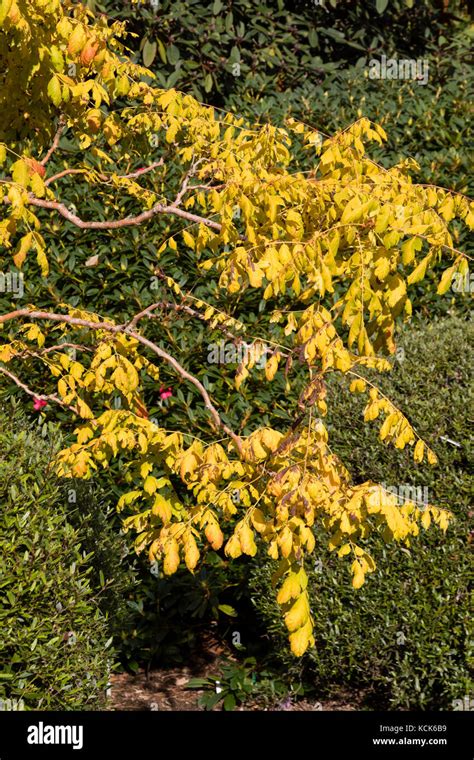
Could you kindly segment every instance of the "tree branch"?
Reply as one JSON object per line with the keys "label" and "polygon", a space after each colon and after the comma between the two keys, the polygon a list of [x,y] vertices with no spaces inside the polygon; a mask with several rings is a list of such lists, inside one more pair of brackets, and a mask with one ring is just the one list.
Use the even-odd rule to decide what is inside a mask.
{"label": "tree branch", "polygon": [[[119,175],[118,174],[119,178],[126,179],[135,178],[141,176],[146,173],[164,164],[164,156],[157,161],[146,167],[141,168],[130,173],[125,175]],[[100,176],[104,177],[107,175],[102,175]]]}
{"label": "tree branch", "polygon": [[210,219],[190,213],[172,205],[155,204],[152,208],[134,217],[126,217],[120,220],[108,221],[85,221],[69,210],[65,204],[57,201],[49,201],[29,196],[28,201],[31,205],[56,211],[73,224],[81,229],[100,229],[104,230],[121,228],[133,226],[137,226],[159,214],[164,214],[175,215],[194,223],[204,224],[206,226],[220,231],[222,227],[221,224]]}
{"label": "tree branch", "polygon": [[184,177],[179,191],[172,205],[175,207],[179,206],[181,202],[183,197],[189,188],[188,186],[190,180],[195,174],[195,172],[198,166],[205,159],[200,159],[196,161],[193,161],[191,165],[186,173]]}
{"label": "tree branch", "polygon": [[40,161],[41,165],[45,166],[58,146],[60,138],[64,130],[65,126],[65,118],[62,114],[59,119],[59,123],[58,128],[54,136],[53,141],[51,146],[42,160]]}
{"label": "tree branch", "polygon": [[90,347],[79,344],[65,342],[40,349],[36,351],[25,350],[15,353],[15,357],[20,357],[33,356],[37,358],[41,358],[48,353],[57,352],[64,348],[71,348],[86,352],[93,353],[93,351]]}
{"label": "tree branch", "polygon": [[[164,164],[164,158],[159,159],[161,160],[155,162],[149,166],[135,170],[135,171],[125,175],[117,175],[119,179],[132,179],[143,175]],[[71,169],[66,169],[46,179],[43,183],[47,186],[53,182],[66,176],[86,173],[89,169],[85,168]],[[109,181],[111,179],[111,175],[103,174],[99,174],[100,179],[105,182]]]}
{"label": "tree branch", "polygon": [[60,179],[65,176],[83,174],[88,170],[84,168],[85,169],[66,169],[44,180],[44,185],[49,186],[53,182]]}
{"label": "tree branch", "polygon": [[[204,322],[208,323],[210,321],[205,318],[203,314],[197,310],[185,304],[176,304],[171,302],[163,301],[151,305],[134,316],[132,320],[125,326],[128,328],[134,329],[139,321],[144,317],[148,317],[151,319],[156,319],[160,317],[152,313],[158,309],[165,309],[177,312],[181,311]],[[241,337],[235,335],[227,329],[224,325],[217,324],[216,327],[231,340],[235,342],[242,341]]]}
{"label": "tree branch", "polygon": [[67,408],[79,415],[79,410],[74,406],[64,403],[59,397],[54,394],[39,394],[33,391],[15,375],[4,367],[0,366],[0,373],[8,377],[19,387],[26,393],[36,399],[47,401],[51,401],[58,404],[64,408]]}

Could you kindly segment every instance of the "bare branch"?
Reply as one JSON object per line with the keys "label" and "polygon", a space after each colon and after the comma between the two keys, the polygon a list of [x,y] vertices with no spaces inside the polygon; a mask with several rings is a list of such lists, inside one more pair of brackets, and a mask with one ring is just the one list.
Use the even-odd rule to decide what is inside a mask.
{"label": "bare branch", "polygon": [[[170,302],[163,302],[159,305],[168,310],[173,310],[177,312],[184,312],[204,322],[208,323],[210,320],[205,318],[204,314],[193,308],[185,304],[177,304]],[[239,342],[243,340],[241,337],[234,334],[221,324],[217,324],[214,326],[232,341]],[[156,319],[157,315],[151,315]]]}
{"label": "bare branch", "polygon": [[45,186],[49,186],[53,182],[62,178],[65,176],[83,174],[88,170],[84,169],[66,169],[44,180]]}
{"label": "bare branch", "polygon": [[[191,316],[207,323],[210,321],[201,312],[185,304],[177,304],[172,302],[162,301],[153,304],[136,314],[126,326],[128,328],[134,329],[139,321],[145,317],[154,318],[159,318],[159,316],[152,313],[158,309],[163,309],[172,310],[176,312],[184,312]],[[224,325],[218,324],[215,327],[225,334],[230,339],[235,342],[240,342],[242,338],[231,333]]]}
{"label": "bare branch", "polygon": [[194,223],[204,224],[206,226],[220,231],[222,227],[221,224],[210,219],[193,214],[171,205],[156,204],[150,209],[134,217],[127,217],[119,220],[109,221],[85,221],[68,209],[66,205],[60,202],[40,199],[33,196],[29,196],[28,201],[31,205],[56,211],[73,224],[81,229],[116,229],[133,226],[137,226],[159,214],[175,215]]}
{"label": "bare branch", "polygon": [[92,353],[94,349],[90,348],[90,347],[79,344],[66,342],[39,349],[37,351],[25,350],[14,354],[17,357],[33,356],[37,358],[41,358],[46,354],[58,351],[65,348],[71,348],[80,350],[80,351]]}
{"label": "bare branch", "polygon": [[217,185],[214,185],[211,183],[207,184],[205,184],[189,185],[189,189],[192,190],[218,190],[223,189],[226,187],[226,183],[222,183]]}
{"label": "bare branch", "polygon": [[58,146],[60,138],[64,130],[65,126],[65,118],[62,114],[59,119],[59,125],[57,130],[54,136],[52,144],[45,156],[41,161],[41,165],[45,166]]}
{"label": "bare branch", "polygon": [[182,182],[181,187],[172,205],[175,207],[179,206],[183,197],[189,188],[189,182],[191,178],[195,175],[195,172],[199,164],[203,162],[204,159],[200,159],[192,162],[190,167],[186,173],[184,177]]}
{"label": "bare branch", "polygon": [[125,328],[134,330],[138,322],[139,321],[146,316],[151,316],[152,311],[158,308],[163,304],[160,303],[156,303],[151,305],[135,315],[130,322],[126,324]]}
{"label": "bare branch", "polygon": [[[161,160],[155,162],[149,166],[142,168],[125,175],[117,175],[119,179],[132,179],[143,175],[164,164],[164,158],[159,159]],[[44,183],[47,186],[53,182],[67,176],[87,173],[88,169],[86,168],[80,168],[76,169],[66,169],[46,179]],[[102,181],[107,182],[111,179],[112,175],[102,174],[97,175]]]}
{"label": "bare branch", "polygon": [[[119,178],[126,179],[135,178],[143,175],[143,174],[147,173],[164,164],[164,156],[160,159],[149,166],[138,169],[131,173],[124,175],[119,175]],[[104,177],[107,175],[100,175]]]}
{"label": "bare branch", "polygon": [[77,349],[81,351],[90,352],[94,352],[90,347],[80,344],[65,342],[47,347],[42,349],[37,353],[44,354],[59,350],[65,348],[70,348]]}

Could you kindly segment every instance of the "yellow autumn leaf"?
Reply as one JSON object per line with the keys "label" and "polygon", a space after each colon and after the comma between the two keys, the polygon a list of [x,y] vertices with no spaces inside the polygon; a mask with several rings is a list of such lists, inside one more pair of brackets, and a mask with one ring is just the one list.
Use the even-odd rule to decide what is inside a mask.
{"label": "yellow autumn leaf", "polygon": [[351,547],[349,543],[345,543],[347,544],[342,545],[338,551],[337,553],[339,558],[345,556],[351,552]]}
{"label": "yellow autumn leaf", "polygon": [[43,198],[45,194],[45,186],[42,178],[38,173],[34,173],[31,179],[30,186],[31,184],[31,189],[34,195],[39,198]]}
{"label": "yellow autumn leaf", "polygon": [[422,260],[410,274],[407,279],[408,284],[410,285],[420,281],[425,277],[426,272],[430,257],[429,255]]}
{"label": "yellow autumn leaf", "polygon": [[67,51],[69,55],[74,56],[82,49],[85,44],[86,40],[86,34],[82,24],[78,23],[74,28],[70,37],[68,43]]}
{"label": "yellow autumn leaf", "polygon": [[94,415],[92,411],[85,401],[78,396],[75,402],[80,416],[84,419],[93,419]]}
{"label": "yellow autumn leaf", "polygon": [[217,523],[218,522],[211,522],[206,526],[205,531],[205,536],[212,548],[216,551],[220,549],[223,543],[224,537],[222,531]]}
{"label": "yellow autumn leaf", "polygon": [[57,386],[59,395],[63,398],[67,396],[69,392],[69,389],[64,378],[60,378]]}
{"label": "yellow autumn leaf", "polygon": [[264,513],[258,508],[253,508],[252,511],[251,518],[252,524],[256,531],[261,534],[265,533],[267,529],[268,525],[267,521],[266,521]]}
{"label": "yellow autumn leaf", "polygon": [[278,536],[277,542],[282,554],[285,558],[289,556],[291,552],[293,543],[293,535],[291,529],[287,526],[285,526]]}
{"label": "yellow autumn leaf", "polygon": [[366,382],[362,379],[357,379],[353,381],[352,381],[349,387],[349,390],[353,393],[361,393],[365,391],[366,389]]}
{"label": "yellow autumn leaf", "polygon": [[355,560],[351,567],[353,575],[352,584],[353,588],[357,589],[361,587],[365,580],[365,575],[361,563],[357,560]]}
{"label": "yellow autumn leaf", "polygon": [[19,184],[23,187],[27,187],[29,183],[29,171],[28,166],[25,160],[19,159],[12,164],[11,171],[11,175],[14,182]]}
{"label": "yellow autumn leaf", "polygon": [[143,486],[144,491],[148,494],[151,495],[156,491],[157,487],[157,479],[151,475],[148,475],[145,480]]}
{"label": "yellow autumn leaf", "polygon": [[456,271],[456,265],[453,265],[444,271],[442,276],[438,285],[437,292],[438,295],[444,295],[448,290],[451,284],[454,272]]}
{"label": "yellow autumn leaf", "polygon": [[306,652],[309,647],[314,646],[315,641],[314,639],[312,626],[310,621],[308,620],[304,626],[290,634],[289,639],[291,650],[296,657],[301,657]]}
{"label": "yellow autumn leaf", "polygon": [[199,560],[200,554],[199,550],[194,539],[191,535],[187,540],[184,547],[184,560],[187,567],[191,572],[194,570]]}
{"label": "yellow autumn leaf", "polygon": [[302,627],[307,621],[309,617],[309,608],[308,599],[306,593],[302,593],[295,602],[285,616],[285,625],[290,632],[294,631]]}
{"label": "yellow autumn leaf", "polygon": [[290,575],[286,578],[279,591],[277,595],[277,602],[281,605],[287,603],[290,599],[298,597],[301,593],[301,589],[298,577],[295,573],[290,573]]}
{"label": "yellow autumn leaf", "polygon": [[80,380],[83,374],[84,370],[84,368],[79,362],[73,361],[70,366],[69,370],[71,374],[76,380]]}
{"label": "yellow autumn leaf", "polygon": [[152,514],[158,516],[162,521],[165,526],[171,521],[172,515],[172,510],[170,502],[164,497],[159,493],[155,495],[154,502],[152,508]]}
{"label": "yellow autumn leaf", "polygon": [[395,413],[390,413],[386,418],[383,423],[379,433],[380,439],[384,440],[393,432],[397,425],[398,421],[398,415]]}
{"label": "yellow autumn leaf", "polygon": [[187,230],[183,230],[182,233],[183,240],[184,242],[189,248],[194,249],[195,247],[195,243],[194,239],[190,233]]}
{"label": "yellow autumn leaf", "polygon": [[254,557],[257,551],[257,547],[254,540],[254,534],[250,527],[247,523],[244,523],[238,531],[238,536],[241,548],[243,553]]}
{"label": "yellow autumn leaf", "polygon": [[431,521],[431,516],[428,508],[425,508],[422,515],[421,520],[422,525],[424,529],[428,529],[430,527]]}
{"label": "yellow autumn leaf", "polygon": [[418,250],[421,250],[422,246],[422,238],[413,237],[406,241],[402,245],[402,260],[404,265],[411,264],[415,257]]}
{"label": "yellow autumn leaf", "polygon": [[20,269],[24,261],[28,252],[31,248],[33,244],[33,232],[29,232],[23,236],[18,247],[16,252],[13,257],[14,264]]}
{"label": "yellow autumn leaf", "polygon": [[47,89],[47,93],[54,105],[57,107],[60,105],[62,98],[62,92],[61,83],[58,76],[54,75],[50,80]]}
{"label": "yellow autumn leaf", "polygon": [[279,352],[275,352],[265,364],[265,375],[267,380],[272,381],[278,369],[279,362],[280,356]]}
{"label": "yellow autumn leaf", "polygon": [[196,456],[193,452],[189,452],[181,459],[180,470],[180,476],[183,481],[186,481],[186,477],[188,474],[193,475],[198,465],[198,460]]}
{"label": "yellow autumn leaf", "polygon": [[230,557],[234,559],[238,557],[242,554],[242,548],[240,544],[240,541],[238,536],[234,534],[230,538],[227,542],[225,548],[225,554]]}
{"label": "yellow autumn leaf", "polygon": [[414,461],[418,463],[422,462],[423,460],[425,446],[424,442],[420,439],[419,439],[416,444],[414,450]]}
{"label": "yellow autumn leaf", "polygon": [[175,540],[171,541],[168,541],[164,549],[165,554],[164,558],[163,567],[163,571],[166,575],[170,575],[174,574],[177,570],[180,564],[179,549],[177,542]]}

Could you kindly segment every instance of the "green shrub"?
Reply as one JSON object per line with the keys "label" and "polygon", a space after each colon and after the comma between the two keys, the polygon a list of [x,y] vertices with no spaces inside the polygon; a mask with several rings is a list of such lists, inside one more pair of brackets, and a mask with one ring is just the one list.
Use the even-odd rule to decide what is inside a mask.
{"label": "green shrub", "polygon": [[126,669],[135,671],[143,664],[147,669],[154,665],[186,662],[199,644],[200,635],[217,623],[221,632],[226,635],[235,615],[234,605],[238,608],[240,621],[245,615],[251,625],[253,614],[246,589],[249,562],[233,564],[215,552],[211,551],[207,554],[206,565],[202,562],[193,575],[182,569],[171,577],[164,577],[155,565],[150,566],[146,559],[140,558],[137,569],[138,586],[126,594],[126,601],[129,611],[127,625],[116,640],[121,662]]}
{"label": "green shrub", "polygon": [[308,79],[313,87],[327,72],[382,53],[409,53],[410,57],[423,56],[429,44],[438,44],[468,5],[461,0],[450,3],[449,13],[442,0],[373,0],[363,3],[355,3],[348,0],[325,0],[320,5],[312,0],[217,0],[213,2],[164,0],[143,0],[137,4],[126,0],[88,0],[95,11],[105,11],[110,18],[124,20],[130,34],[126,43],[156,75],[159,86],[172,87],[189,92],[201,100],[223,107],[230,94],[240,97],[250,87],[256,92],[280,92],[298,87],[303,79]]}
{"label": "green shrub", "polygon": [[110,494],[110,490],[105,487],[100,488],[96,482],[76,479],[67,481],[63,484],[67,494],[67,521],[78,531],[82,551],[89,555],[90,574],[89,579],[91,586],[97,594],[97,599],[100,610],[106,616],[110,635],[114,637],[114,644],[118,645],[132,624],[128,598],[134,597],[137,591],[138,579],[137,559],[135,553],[129,550],[129,544],[121,532],[121,523],[115,507],[115,499]]}
{"label": "green shrub", "polygon": [[164,577],[156,563],[151,566],[146,556],[137,556],[123,533],[121,519],[114,507],[123,490],[119,466],[103,473],[100,486],[96,481],[70,480],[65,481],[68,520],[79,532],[82,550],[88,553],[89,581],[96,594],[101,613],[107,616],[108,630],[113,639],[117,667],[136,672],[141,667],[149,668],[158,665],[184,662],[199,644],[200,635],[216,622],[225,633],[226,623],[232,622],[233,610],[232,605],[238,605],[240,620],[244,607],[251,624],[254,612],[245,591],[248,563],[234,564],[210,549],[206,554],[206,563],[200,563],[193,575],[183,568],[171,577]]}
{"label": "green shrub", "polygon": [[364,403],[333,383],[328,392],[331,397],[329,423],[330,440],[334,451],[348,463],[360,482],[371,478],[390,487],[418,486],[417,496],[428,496],[430,502],[450,507],[456,519],[445,535],[430,531],[414,540],[412,550],[386,546],[381,541],[373,541],[373,556],[381,558],[376,572],[358,592],[352,589],[347,568],[324,546],[322,532],[318,532],[314,564],[310,571],[311,602],[315,623],[316,647],[297,666],[287,654],[285,629],[280,620],[271,585],[270,564],[257,564],[252,574],[253,601],[259,616],[272,629],[272,647],[279,662],[310,681],[320,696],[345,688],[363,688],[378,707],[436,709],[452,709],[453,701],[473,692],[468,668],[472,663],[472,629],[469,587],[471,568],[468,552],[469,510],[472,482],[468,464],[472,459],[472,443],[468,433],[472,420],[472,373],[471,362],[474,334],[472,325],[459,319],[445,319],[428,326],[418,323],[402,332],[398,357],[390,376],[375,381],[403,409],[410,401],[411,421],[439,455],[439,466],[432,469],[415,465],[405,453],[381,445],[374,430],[357,422]]}
{"label": "green shrub", "polygon": [[[443,39],[443,43],[428,52],[423,59],[428,67],[428,83],[423,85],[411,80],[371,79],[366,62],[328,73],[318,83],[301,79],[296,87],[280,92],[259,88],[258,83],[249,78],[241,92],[228,95],[226,106],[237,113],[260,114],[262,120],[282,124],[287,116],[293,116],[328,134],[347,127],[362,115],[384,126],[389,140],[382,147],[374,149],[371,154],[387,168],[410,155],[420,164],[420,170],[412,172],[418,182],[432,183],[469,194],[472,190],[471,158],[466,148],[470,141],[472,129],[470,115],[466,105],[472,85],[471,58],[473,31],[468,26],[462,26]],[[372,58],[379,60],[379,53],[373,53]]]}
{"label": "green shrub", "polygon": [[79,532],[66,521],[65,494],[49,468],[57,437],[57,430],[51,426],[29,425],[23,416],[5,405],[0,411],[0,646],[0,698],[4,704],[7,699],[27,709],[94,709],[103,705],[108,678],[108,660],[112,657],[106,619],[100,611],[90,578],[90,556],[81,549]]}

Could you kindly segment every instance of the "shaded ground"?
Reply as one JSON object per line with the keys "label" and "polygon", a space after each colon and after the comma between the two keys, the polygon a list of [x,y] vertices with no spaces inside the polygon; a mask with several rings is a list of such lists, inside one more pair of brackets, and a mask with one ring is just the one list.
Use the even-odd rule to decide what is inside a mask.
{"label": "shaded ground", "polygon": [[[111,676],[111,694],[109,702],[109,710],[152,711],[194,711],[204,709],[199,706],[199,698],[204,692],[196,689],[187,689],[186,685],[191,678],[204,678],[217,675],[221,660],[231,658],[231,653],[216,639],[210,634],[206,635],[199,651],[192,658],[192,662],[186,665],[169,668],[152,669],[148,674],[143,670],[136,674],[122,673]],[[273,705],[260,705],[252,699],[238,710],[294,710],[299,711],[332,710],[359,710],[364,704],[364,693],[349,693],[333,699],[318,700],[305,698],[294,701],[287,700]],[[219,704],[215,709],[222,709]]]}

